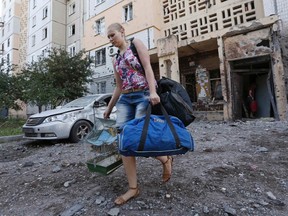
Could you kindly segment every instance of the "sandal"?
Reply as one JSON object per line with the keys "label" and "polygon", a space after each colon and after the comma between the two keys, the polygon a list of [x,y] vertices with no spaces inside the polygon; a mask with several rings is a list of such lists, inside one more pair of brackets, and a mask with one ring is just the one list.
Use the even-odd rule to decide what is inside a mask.
{"label": "sandal", "polygon": [[132,188],[131,186],[127,192],[126,192],[127,194],[129,190],[134,190],[135,192],[133,193],[135,194],[125,199],[125,194],[122,195],[116,198],[117,199],[113,202],[117,205],[122,205],[126,203],[128,201],[133,198],[136,198],[140,193],[140,191],[138,187]]}
{"label": "sandal", "polygon": [[[167,156],[167,160],[163,163],[162,161],[163,167],[163,172],[162,179],[164,183],[169,181],[171,177],[172,173],[172,169],[173,157],[171,156]],[[169,165],[166,163],[170,163],[171,169],[170,167],[170,172],[169,169],[167,169],[167,165]]]}

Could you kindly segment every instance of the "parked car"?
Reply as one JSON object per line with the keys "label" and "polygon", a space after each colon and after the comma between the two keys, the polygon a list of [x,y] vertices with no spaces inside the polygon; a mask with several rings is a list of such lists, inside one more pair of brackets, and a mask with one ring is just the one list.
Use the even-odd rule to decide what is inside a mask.
{"label": "parked car", "polygon": [[[84,139],[84,138],[92,129],[96,118],[103,118],[103,114],[112,96],[111,92],[106,94],[98,94],[86,96],[74,100],[59,108],[54,109],[35,114],[29,117],[25,124],[23,125],[22,129],[24,133],[24,138],[35,140],[47,140],[70,139],[71,142],[78,142]],[[111,119],[116,119],[116,108],[114,107],[110,116]]]}

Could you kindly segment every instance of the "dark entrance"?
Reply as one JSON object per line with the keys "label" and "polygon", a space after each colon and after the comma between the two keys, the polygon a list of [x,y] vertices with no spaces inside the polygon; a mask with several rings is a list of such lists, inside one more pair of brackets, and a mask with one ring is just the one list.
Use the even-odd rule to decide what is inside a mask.
{"label": "dark entrance", "polygon": [[[270,56],[267,55],[265,56],[248,58],[239,60],[230,61],[231,71],[232,100],[233,112],[233,119],[251,118],[274,117],[275,109],[275,97],[274,93],[272,71],[270,62],[271,62]],[[249,93],[249,89],[257,103],[257,108],[256,112],[252,112],[249,102],[250,101],[248,97]]]}

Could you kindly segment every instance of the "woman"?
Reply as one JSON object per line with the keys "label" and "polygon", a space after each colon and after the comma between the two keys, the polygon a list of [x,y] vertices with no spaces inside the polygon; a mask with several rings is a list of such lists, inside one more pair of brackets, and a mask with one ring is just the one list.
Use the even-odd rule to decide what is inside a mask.
{"label": "woman", "polygon": [[256,117],[257,107],[257,103],[255,99],[255,95],[256,85],[255,83],[252,83],[250,87],[249,87],[247,99],[247,107],[250,119],[251,118],[252,118]]}
{"label": "woman", "polygon": [[[136,56],[134,56],[130,48],[130,41],[125,40],[125,31],[122,25],[115,23],[109,26],[107,30],[107,35],[112,45],[119,49],[118,54],[113,60],[114,72],[116,83],[116,88],[104,114],[104,118],[109,118],[112,109],[116,103],[117,113],[116,126],[121,129],[125,123],[135,118],[139,118],[145,115],[149,102],[153,105],[160,103],[160,99],[156,92],[156,89],[154,75],[150,63],[150,59],[148,51],[144,44],[138,39],[134,39],[133,42],[136,48],[144,70],[144,72]],[[132,198],[138,196],[140,192],[137,184],[136,161],[135,157],[128,157],[122,156],[122,159],[129,186],[128,192],[116,198],[115,204],[122,205]],[[172,169],[172,157],[168,156],[163,156],[159,157],[155,157],[163,164],[163,172],[162,179],[165,183],[170,180]]]}

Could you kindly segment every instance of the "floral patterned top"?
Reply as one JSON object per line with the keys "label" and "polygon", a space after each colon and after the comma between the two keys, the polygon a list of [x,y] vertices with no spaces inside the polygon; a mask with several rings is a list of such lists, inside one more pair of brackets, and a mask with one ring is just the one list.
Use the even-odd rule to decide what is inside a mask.
{"label": "floral patterned top", "polygon": [[122,90],[137,89],[141,88],[142,89],[148,89],[148,83],[146,79],[144,71],[136,56],[135,57],[132,51],[129,46],[129,48],[123,53],[123,55],[118,54],[116,57],[116,61],[114,61],[115,66],[116,70],[119,74],[122,81]]}

